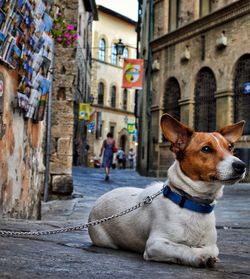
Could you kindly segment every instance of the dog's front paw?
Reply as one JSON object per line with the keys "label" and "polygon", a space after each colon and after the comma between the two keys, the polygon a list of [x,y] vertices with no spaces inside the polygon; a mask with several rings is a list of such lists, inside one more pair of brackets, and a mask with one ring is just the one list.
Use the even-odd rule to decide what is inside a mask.
{"label": "dog's front paw", "polygon": [[220,262],[219,261],[218,257],[206,256],[200,256],[197,260],[198,267],[203,268],[212,268],[214,267],[216,262]]}

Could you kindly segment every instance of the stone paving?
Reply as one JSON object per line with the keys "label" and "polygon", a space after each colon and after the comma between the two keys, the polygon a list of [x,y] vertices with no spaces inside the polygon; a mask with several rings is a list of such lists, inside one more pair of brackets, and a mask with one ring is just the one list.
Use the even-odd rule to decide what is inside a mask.
{"label": "stone paving", "polygon": [[[250,184],[239,184],[234,186],[227,187],[223,197],[216,206],[216,212],[218,236],[218,244],[220,251],[220,262],[213,269],[201,269],[171,264],[151,262],[144,261],[141,255],[124,251],[117,251],[92,246],[86,230],[49,236],[15,238],[11,237],[6,238],[0,237],[0,278],[18,278],[22,279],[37,278],[139,278],[212,278],[250,278]],[[127,170],[112,170],[110,182],[105,182],[103,169],[89,169],[78,167],[73,169],[74,185],[74,193],[71,199],[49,201],[42,204],[42,221],[33,221],[6,219],[0,220],[0,229],[9,230],[43,230],[79,224],[87,222],[88,214],[95,200],[104,193],[114,188],[128,186],[144,187],[152,182],[156,178],[140,177],[135,171]]]}

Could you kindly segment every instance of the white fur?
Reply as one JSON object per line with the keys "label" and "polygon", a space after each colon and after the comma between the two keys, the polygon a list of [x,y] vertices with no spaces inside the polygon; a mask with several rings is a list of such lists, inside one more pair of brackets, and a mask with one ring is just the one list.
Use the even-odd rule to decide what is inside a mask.
{"label": "white fur", "polygon": [[[218,178],[226,184],[228,180],[229,184],[233,182],[235,182],[233,179],[234,171],[232,165],[235,162],[241,162],[241,160],[236,157],[232,155],[230,155],[226,157],[218,164],[217,170],[218,174]],[[242,174],[242,179],[245,177],[246,171]],[[238,178],[235,179],[238,180]]]}
{"label": "white fur", "polygon": [[[218,255],[218,249],[216,243],[217,237],[214,212],[207,214],[197,213],[180,207],[162,195],[160,195],[154,199],[152,203],[123,216],[102,224],[89,228],[89,233],[92,241],[95,245],[117,249],[121,248],[143,253],[144,259],[149,260],[171,262],[194,266],[199,266],[215,262]],[[129,187],[123,188],[119,188],[107,193],[98,199],[90,214],[89,220],[91,221],[110,216],[134,205],[143,200],[146,196],[154,194],[162,188],[163,183],[155,183],[145,189],[141,189]],[[168,184],[182,190],[195,197],[216,199],[221,195],[223,186],[219,182],[209,183],[199,181],[195,182],[183,174],[177,161],[169,169],[168,175],[169,179]]]}

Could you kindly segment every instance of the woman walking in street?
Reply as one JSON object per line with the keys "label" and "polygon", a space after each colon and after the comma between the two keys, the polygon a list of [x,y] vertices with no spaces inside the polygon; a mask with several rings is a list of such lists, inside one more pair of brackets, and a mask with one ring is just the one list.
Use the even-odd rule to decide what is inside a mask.
{"label": "woman walking in street", "polygon": [[[101,149],[100,157],[101,157],[103,152],[103,155],[102,165],[105,169],[105,175],[106,173],[105,180],[107,181],[109,180],[110,168],[112,167],[113,157],[113,153],[116,152],[117,152],[115,141],[113,138],[113,134],[109,132],[107,135],[107,137],[103,142]],[[104,154],[103,151],[103,149],[104,150]]]}

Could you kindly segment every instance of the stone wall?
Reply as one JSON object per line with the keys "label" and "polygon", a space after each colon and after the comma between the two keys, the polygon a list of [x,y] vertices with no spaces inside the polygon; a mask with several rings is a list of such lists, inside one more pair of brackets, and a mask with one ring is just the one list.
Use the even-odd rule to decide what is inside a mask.
{"label": "stone wall", "polygon": [[[216,100],[216,125],[218,129],[234,121],[233,87],[234,81],[234,73],[236,65],[240,57],[249,52],[248,42],[250,39],[250,5],[249,1],[225,1],[218,1],[218,5],[214,7],[215,12],[203,18],[198,19],[194,22],[184,25],[180,28],[170,33],[162,34],[151,43],[153,54],[153,61],[158,59],[160,66],[160,70],[152,72],[152,95],[153,103],[151,109],[151,127],[158,123],[163,112],[163,103],[166,81],[171,77],[176,78],[180,86],[181,96],[179,102],[181,113],[181,120],[192,128],[194,125],[194,110],[195,106],[194,97],[194,91],[196,82],[197,74],[201,68],[208,67],[214,74],[216,81],[216,92],[214,92]],[[160,128],[158,128],[158,143],[154,144],[155,129],[150,139],[150,156],[159,166],[151,165],[151,174],[157,175],[170,165],[162,156],[166,158],[171,158],[170,151],[166,152],[167,144],[162,143],[162,134]],[[222,36],[223,33],[227,37],[228,43],[226,47],[219,49],[216,46],[216,40]],[[243,148],[250,148],[250,136],[243,136],[236,147]],[[158,16],[158,21],[162,22],[165,17],[165,11],[155,11]],[[190,59],[182,60],[187,45],[190,52]],[[193,13],[197,15],[197,7],[193,4]],[[147,107],[147,103],[144,99],[143,109],[146,111]],[[223,3],[228,5],[223,8]],[[185,4],[190,5],[191,1]],[[191,7],[186,7],[189,11]],[[201,56],[204,51],[204,57]],[[185,14],[184,10],[181,11]]]}
{"label": "stone wall", "polygon": [[[76,46],[65,48],[57,44],[55,45],[54,70],[53,95],[52,98],[52,114],[51,133],[52,137],[51,142],[51,148],[50,171],[51,179],[50,181],[52,193],[59,194],[71,194],[73,190],[72,168],[73,156],[72,146],[73,142],[74,120],[74,88],[76,73]],[[57,0],[55,4],[58,4],[63,11],[67,22],[71,24],[77,25],[78,15],[78,0],[68,1]]]}

